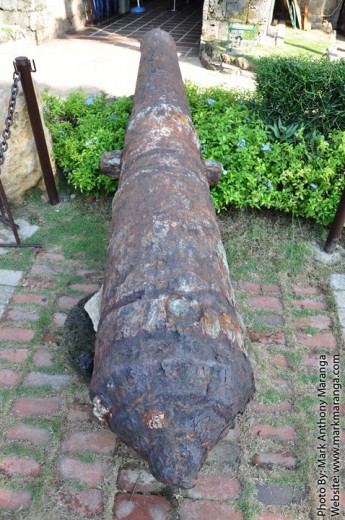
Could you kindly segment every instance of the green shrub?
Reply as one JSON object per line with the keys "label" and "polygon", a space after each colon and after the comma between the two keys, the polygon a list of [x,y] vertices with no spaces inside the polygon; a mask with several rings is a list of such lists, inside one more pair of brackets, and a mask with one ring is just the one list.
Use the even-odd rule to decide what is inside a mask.
{"label": "green shrub", "polygon": [[100,157],[104,152],[123,148],[125,129],[131,112],[132,102],[129,98],[122,98],[109,102],[104,94],[100,94],[93,96],[88,96],[81,91],[70,93],[66,100],[44,94],[45,107],[44,112],[45,121],[52,134],[54,149],[54,155],[58,166],[67,177],[68,182],[83,193],[98,195],[106,193],[112,193],[116,190],[117,182],[100,173],[99,168]]}
{"label": "green shrub", "polygon": [[274,124],[280,118],[286,125],[298,124],[308,131],[318,130],[326,136],[332,129],[345,129],[345,60],[330,62],[324,58],[320,59],[311,59],[307,57],[277,57],[264,57],[258,60],[256,67],[256,79],[257,89],[262,115],[269,123]]}
{"label": "green shrub", "polygon": [[293,143],[289,140],[273,139],[269,126],[257,115],[255,102],[249,98],[243,99],[239,94],[229,93],[216,89],[199,90],[194,87],[187,88],[193,118],[200,140],[204,156],[218,161],[223,164],[225,170],[219,184],[212,189],[212,196],[217,212],[230,205],[237,207],[273,208],[286,212],[291,212],[297,216],[310,217],[323,224],[327,224],[333,219],[344,184],[345,154],[345,131],[332,131],[327,140],[320,134],[306,136],[302,128],[296,132]]}
{"label": "green shrub", "polygon": [[[241,94],[219,88],[203,89],[188,84],[187,94],[193,120],[198,133],[204,157],[218,160],[224,166],[224,173],[218,185],[211,192],[217,212],[231,205],[236,207],[273,208],[299,216],[312,218],[323,225],[332,222],[344,186],[345,158],[345,131],[331,130],[326,138],[319,132],[311,132],[292,123],[284,123],[280,120],[274,125],[269,125],[260,117],[257,99],[251,94]],[[69,182],[82,193],[103,194],[115,192],[117,183],[99,173],[99,161],[103,152],[123,148],[124,136],[133,101],[127,98],[121,98],[114,102],[108,102],[103,94],[89,97],[81,92],[70,94],[67,101],[45,95],[45,119],[53,135],[55,157],[58,165],[66,175]]]}

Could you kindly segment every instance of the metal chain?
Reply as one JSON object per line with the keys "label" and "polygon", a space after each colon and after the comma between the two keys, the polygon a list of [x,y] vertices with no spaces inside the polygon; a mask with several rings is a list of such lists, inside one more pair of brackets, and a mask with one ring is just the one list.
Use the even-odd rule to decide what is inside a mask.
{"label": "metal chain", "polygon": [[11,87],[11,93],[9,103],[8,113],[5,122],[5,127],[2,133],[2,140],[0,143],[0,167],[4,162],[5,158],[4,155],[8,148],[8,144],[7,142],[11,136],[11,132],[10,128],[13,124],[14,113],[16,104],[16,101],[19,90],[20,74],[16,70],[13,74],[13,84]]}

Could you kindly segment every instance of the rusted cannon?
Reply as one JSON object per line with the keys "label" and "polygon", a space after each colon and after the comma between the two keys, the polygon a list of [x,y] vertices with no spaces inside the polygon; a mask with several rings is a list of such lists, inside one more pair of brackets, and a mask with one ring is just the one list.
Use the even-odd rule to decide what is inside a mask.
{"label": "rusted cannon", "polygon": [[226,258],[211,199],[198,139],[192,123],[177,59],[174,41],[166,32],[157,29],[146,33],[141,45],[142,52],[131,119],[127,129],[121,165],[119,188],[113,200],[113,211],[95,356],[90,392],[95,414],[108,425],[118,437],[148,461],[153,475],[162,482],[187,488],[194,486],[199,471],[209,452],[227,427],[233,427],[236,414],[243,411],[254,392],[253,372],[243,348],[242,334],[237,318]]}

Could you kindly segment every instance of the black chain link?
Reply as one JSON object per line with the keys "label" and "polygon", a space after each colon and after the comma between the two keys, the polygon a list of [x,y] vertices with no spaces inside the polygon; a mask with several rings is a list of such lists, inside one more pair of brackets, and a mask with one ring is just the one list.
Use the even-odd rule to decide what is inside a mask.
{"label": "black chain link", "polygon": [[7,142],[11,135],[11,131],[10,128],[13,124],[14,113],[15,111],[16,101],[19,90],[20,74],[17,72],[13,72],[13,84],[11,87],[11,93],[9,103],[8,113],[5,122],[5,127],[2,133],[2,140],[0,143],[0,166],[4,163],[5,158],[4,155],[8,148],[8,144]]}

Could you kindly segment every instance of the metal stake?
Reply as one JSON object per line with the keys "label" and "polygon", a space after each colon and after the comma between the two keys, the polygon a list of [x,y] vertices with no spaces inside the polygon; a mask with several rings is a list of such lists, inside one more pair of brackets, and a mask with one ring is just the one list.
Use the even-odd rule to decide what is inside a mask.
{"label": "metal stake", "polygon": [[38,154],[50,204],[53,205],[57,204],[59,200],[46,142],[43,128],[35,92],[32,80],[31,73],[36,71],[35,65],[33,61],[33,70],[29,60],[27,57],[16,57],[14,64],[15,70],[20,73],[21,82],[25,98],[29,116]]}
{"label": "metal stake", "polygon": [[345,222],[345,188],[344,190],[338,207],[333,221],[330,227],[329,233],[326,242],[324,246],[324,251],[327,253],[332,254],[335,250],[337,246],[343,230]]}

